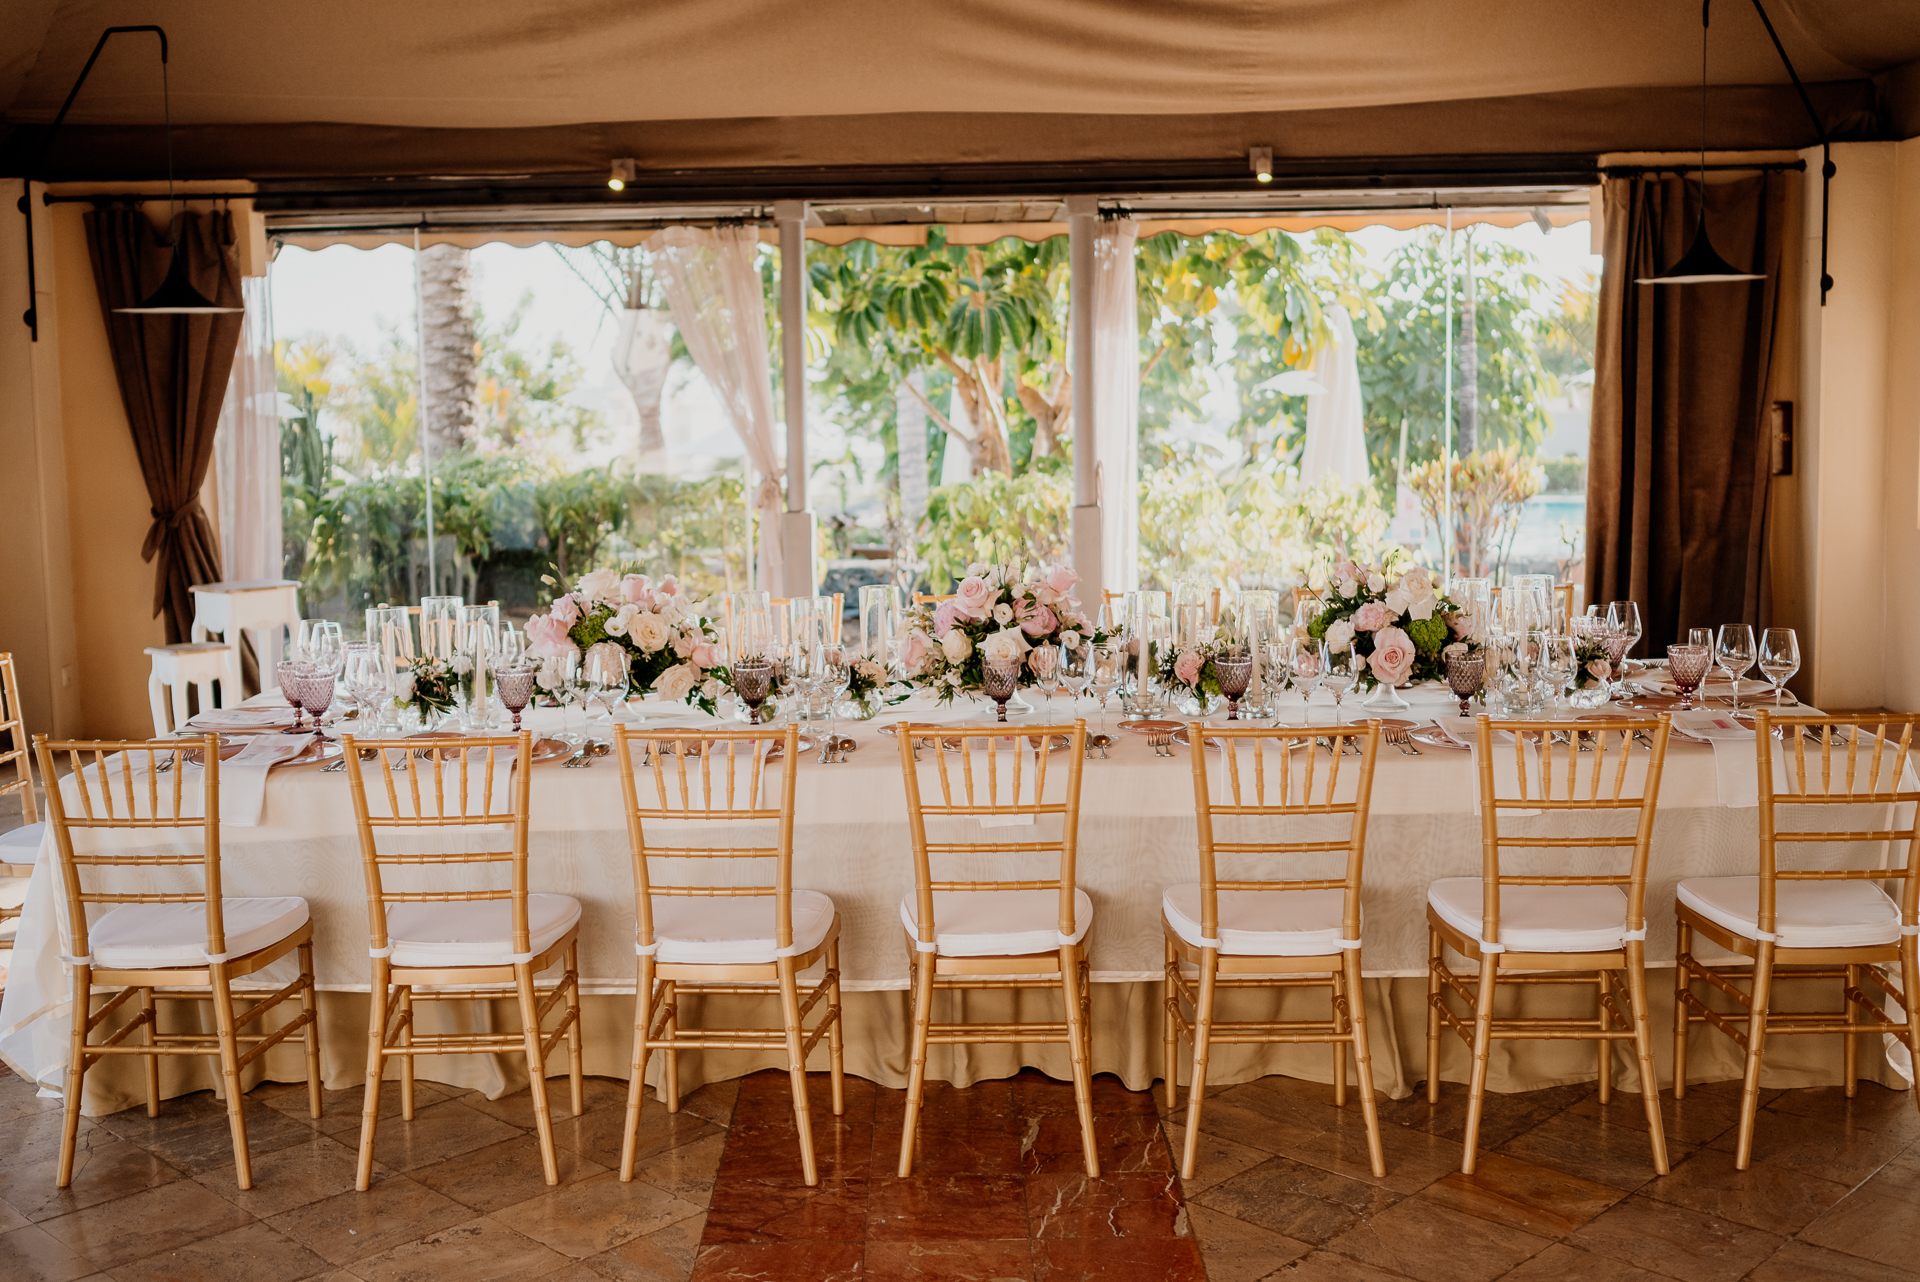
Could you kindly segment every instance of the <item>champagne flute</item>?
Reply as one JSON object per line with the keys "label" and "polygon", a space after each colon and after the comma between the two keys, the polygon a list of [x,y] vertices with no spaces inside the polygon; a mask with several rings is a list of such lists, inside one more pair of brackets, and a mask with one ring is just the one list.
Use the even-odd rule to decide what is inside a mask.
{"label": "champagne flute", "polygon": [[[584,718],[582,735],[577,739],[570,731],[567,710],[576,700],[576,695],[583,691],[584,675],[582,671],[583,655],[574,649],[556,657],[550,670],[554,681],[552,692],[562,711],[561,739],[576,746],[585,741]],[[584,697],[580,701],[584,706]]]}
{"label": "champagne flute", "polygon": [[1790,628],[1768,628],[1762,635],[1759,652],[1759,669],[1774,687],[1776,708],[1781,706],[1783,684],[1797,672],[1801,662],[1795,630]]}
{"label": "champagne flute", "polygon": [[1288,668],[1295,688],[1301,691],[1303,699],[1303,726],[1311,724],[1311,695],[1322,682],[1325,672],[1321,645],[1306,636],[1292,638],[1289,644]]}
{"label": "champagne flute", "polygon": [[1731,685],[1731,707],[1736,713],[1739,709],[1739,680],[1753,667],[1756,657],[1754,633],[1750,624],[1722,624],[1715,644],[1714,651],[1716,666],[1728,674]]}

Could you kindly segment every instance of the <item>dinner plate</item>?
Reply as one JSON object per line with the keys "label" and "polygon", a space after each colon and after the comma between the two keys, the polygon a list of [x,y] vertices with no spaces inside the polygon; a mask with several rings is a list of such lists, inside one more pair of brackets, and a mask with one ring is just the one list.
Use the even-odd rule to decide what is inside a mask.
{"label": "dinner plate", "polygon": [[344,754],[341,744],[336,741],[315,739],[302,749],[300,753],[285,761],[276,763],[276,767],[281,766],[303,766],[333,762],[342,758]]}
{"label": "dinner plate", "polygon": [[[677,728],[667,727],[661,733],[662,737],[686,744],[684,755],[695,758],[703,754],[705,743],[715,741],[703,736],[699,730],[692,730],[684,736],[673,736],[669,732]],[[797,748],[802,754],[819,746],[819,741],[810,735],[803,733],[798,736]],[[768,744],[766,759],[771,760],[784,755],[784,743],[779,739]],[[673,755],[674,748],[662,747],[668,755]]]}
{"label": "dinner plate", "polygon": [[564,758],[571,755],[575,747],[562,739],[547,737],[534,740],[529,760],[535,764]]}
{"label": "dinner plate", "polygon": [[1681,700],[1675,697],[1652,695],[1642,695],[1620,702],[1618,706],[1622,709],[1630,712],[1653,713],[1680,710]]}
{"label": "dinner plate", "polygon": [[1433,726],[1423,726],[1410,731],[1409,736],[1414,742],[1427,746],[1456,751],[1467,751],[1467,746],[1451,738]]}
{"label": "dinner plate", "polygon": [[[1184,745],[1190,745],[1190,736],[1184,727],[1172,732],[1172,738],[1174,742]],[[1205,746],[1209,749],[1218,750],[1223,747],[1223,740],[1208,734],[1205,738]]]}
{"label": "dinner plate", "polygon": [[1176,730],[1183,729],[1186,723],[1172,720],[1146,719],[1119,722],[1120,727],[1128,732],[1143,735],[1168,734]]}

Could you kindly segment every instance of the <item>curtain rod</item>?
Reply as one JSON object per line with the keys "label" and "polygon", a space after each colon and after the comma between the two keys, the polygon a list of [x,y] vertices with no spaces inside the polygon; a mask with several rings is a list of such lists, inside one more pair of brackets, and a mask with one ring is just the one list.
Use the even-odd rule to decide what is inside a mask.
{"label": "curtain rod", "polygon": [[1807,164],[1803,158],[1790,161],[1712,164],[1704,165],[1684,163],[1644,165],[1632,164],[1601,166],[1598,172],[1605,177],[1629,177],[1665,173],[1684,174],[1706,172],[1776,172],[1783,171],[1804,172]]}

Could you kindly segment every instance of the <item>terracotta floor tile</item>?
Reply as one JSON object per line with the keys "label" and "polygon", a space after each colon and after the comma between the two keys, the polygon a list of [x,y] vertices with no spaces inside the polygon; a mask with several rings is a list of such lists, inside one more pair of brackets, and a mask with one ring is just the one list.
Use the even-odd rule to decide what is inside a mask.
{"label": "terracotta floor tile", "polygon": [[1275,1158],[1200,1193],[1195,1202],[1265,1229],[1313,1245],[1321,1245],[1390,1207],[1400,1198],[1391,1191],[1284,1158]]}
{"label": "terracotta floor tile", "polygon": [[[683,1093],[680,1108],[682,1112],[688,1112],[721,1126],[730,1125],[739,1094],[738,1079],[709,1083],[691,1092]],[[649,1092],[649,1098],[659,1103],[658,1097]],[[846,1080],[849,1085],[856,1080],[850,1076]]]}
{"label": "terracotta floor tile", "polygon": [[[1754,1158],[1852,1186],[1871,1177],[1908,1147],[1911,1141],[1894,1131],[1853,1128],[1839,1122],[1763,1108],[1757,1116],[1752,1153]],[[1737,1130],[1729,1130],[1708,1146],[1714,1151],[1730,1155],[1737,1150]]]}
{"label": "terracotta floor tile", "polygon": [[1920,1257],[1920,1212],[1911,1198],[1892,1198],[1861,1190],[1851,1194],[1798,1234],[1802,1241],[1895,1268],[1910,1269]]}
{"label": "terracotta floor tile", "polygon": [[[923,1120],[916,1137],[914,1175],[968,1174],[1018,1176],[1029,1168],[1029,1156],[1022,1151],[1023,1138],[1004,1124],[968,1125],[932,1118]],[[897,1173],[902,1132],[899,1118],[873,1128],[871,1145],[872,1159],[882,1173]],[[1045,1123],[1062,1120],[1056,1115],[1026,1119],[1037,1129]],[[1073,1125],[1073,1152],[1079,1154],[1077,1119],[1067,1118]]]}
{"label": "terracotta floor tile", "polygon": [[[239,1190],[231,1163],[196,1174],[193,1180],[206,1190],[262,1219],[333,1196],[353,1186],[357,1168],[357,1152],[335,1137],[308,1131],[305,1141],[269,1152],[252,1154],[253,1189]],[[376,1162],[376,1176],[391,1173]]]}
{"label": "terracotta floor tile", "polygon": [[[1920,1276],[1920,1272],[1831,1250],[1795,1239],[1789,1242],[1778,1252],[1748,1275],[1748,1282],[1895,1282]],[[1908,1262],[1920,1264],[1909,1251]]]}
{"label": "terracotta floor tile", "polygon": [[924,1241],[871,1243],[866,1247],[864,1270],[865,1282],[1026,1282],[1033,1277],[1032,1249],[1025,1237],[1016,1240],[953,1242]]}
{"label": "terracotta floor tile", "polygon": [[57,1149],[51,1152],[37,1148],[29,1157],[15,1153],[12,1160],[0,1165],[0,1195],[16,1213],[32,1222],[50,1219],[183,1179],[184,1175],[136,1144],[114,1139],[108,1132],[98,1131],[84,1138],[104,1143],[77,1148],[72,1182],[66,1190],[57,1188]]}
{"label": "terracotta floor tile", "polygon": [[[1094,1128],[1099,1169],[1103,1175],[1172,1172],[1177,1168],[1156,1115],[1125,1114],[1096,1116]],[[1077,1114],[1032,1114],[1023,1118],[1017,1141],[1021,1169],[1030,1174],[1084,1172],[1084,1150]]]}
{"label": "terracotta floor tile", "polygon": [[1737,1171],[1725,1155],[1708,1149],[1677,1166],[1669,1176],[1652,1181],[1641,1191],[1649,1197],[1687,1207],[1721,1219],[1784,1235],[1795,1234],[1848,1194],[1846,1185],[1804,1174],[1770,1162],[1753,1162],[1747,1171]]}
{"label": "terracotta floor tile", "polygon": [[[1184,1190],[1189,1198],[1269,1159],[1270,1154],[1224,1137],[1207,1133],[1203,1127],[1197,1147],[1194,1177],[1183,1180]],[[1173,1122],[1162,1122],[1170,1160],[1177,1171],[1183,1150],[1185,1131],[1184,1125]]]}
{"label": "terracotta floor tile", "polygon": [[230,1282],[234,1279],[257,1278],[264,1282],[308,1278],[328,1270],[325,1260],[260,1223],[256,1223],[115,1267],[112,1272],[115,1282]]}
{"label": "terracotta floor tile", "polygon": [[484,1216],[445,1228],[357,1262],[352,1271],[366,1282],[432,1282],[436,1279],[457,1278],[464,1282],[535,1278],[547,1275],[569,1263],[568,1258]]}
{"label": "terracotta floor tile", "polygon": [[1455,1171],[1416,1195],[1420,1199],[1516,1229],[1551,1237],[1570,1233],[1623,1198],[1621,1190],[1494,1153],[1482,1153],[1471,1176]]}
{"label": "terracotta floor tile", "polygon": [[1187,1212],[1193,1237],[1200,1244],[1209,1282],[1259,1282],[1281,1266],[1309,1253],[1312,1248],[1306,1244],[1208,1208],[1188,1203]]}
{"label": "terracotta floor tile", "polygon": [[704,1214],[687,1218],[585,1260],[582,1264],[596,1277],[612,1279],[616,1282],[683,1282],[692,1269],[704,1228],[705,1218]]}
{"label": "terracotta floor tile", "polygon": [[1408,1198],[1326,1244],[1329,1251],[1430,1282],[1489,1282],[1551,1245],[1546,1238],[1452,1210],[1420,1198]]}
{"label": "terracotta floor tile", "polygon": [[1693,1282],[1740,1278],[1779,1248],[1782,1238],[1638,1195],[1626,1199],[1573,1234],[1569,1244],[1581,1249],[1631,1263],[1644,1269]]}
{"label": "terracotta floor tile", "polygon": [[1118,1175],[1089,1178],[1083,1174],[1035,1175],[1026,1180],[1027,1220],[1033,1239],[1068,1237],[1183,1237],[1191,1235],[1176,1174],[1166,1173],[1155,1175]]}
{"label": "terracotta floor tile", "polygon": [[73,1282],[97,1272],[96,1266],[40,1227],[28,1225],[0,1235],[0,1276],[15,1282]]}
{"label": "terracotta floor tile", "polygon": [[572,1259],[585,1259],[700,1213],[701,1208],[639,1181],[622,1182],[613,1172],[561,1186],[525,1202],[491,1213],[493,1218]]}
{"label": "terracotta floor tile", "polygon": [[350,1185],[341,1194],[270,1217],[266,1223],[336,1265],[349,1266],[354,1262],[471,1218],[472,1210],[399,1174],[375,1182],[367,1192],[356,1192]]}
{"label": "terracotta floor tile", "polygon": [[[1499,1147],[1508,1156],[1630,1192],[1656,1177],[1648,1133],[1643,1126],[1615,1125],[1608,1119],[1579,1116],[1569,1109]],[[1688,1158],[1696,1149],[1669,1136],[1667,1142],[1670,1166]]]}
{"label": "terracotta floor tile", "polygon": [[772,1244],[728,1244],[702,1247],[692,1269],[691,1282],[855,1282],[863,1276],[864,1245],[857,1242],[792,1242]]}
{"label": "terracotta floor tile", "polygon": [[1575,1249],[1564,1244],[1557,1243],[1508,1272],[1503,1282],[1664,1282],[1665,1275],[1650,1272],[1628,1262]]}
{"label": "terracotta floor tile", "polygon": [[1238,1087],[1207,1103],[1202,1115],[1202,1129],[1357,1180],[1377,1183],[1398,1193],[1411,1194],[1458,1167],[1461,1154],[1458,1145],[1433,1135],[1383,1123],[1380,1131],[1387,1173],[1376,1181],[1372,1174],[1364,1119],[1356,1101],[1343,1110],[1326,1103],[1251,1086]]}
{"label": "terracotta floor tile", "polygon": [[[1036,1113],[1073,1113],[1078,1111],[1072,1081],[1049,1077],[1036,1069],[1028,1068],[1009,1080],[1014,1110],[1023,1116]],[[1094,1074],[1091,1083],[1092,1108],[1096,1115],[1157,1116],[1151,1092],[1130,1090],[1114,1074]]]}
{"label": "terracotta floor tile", "polygon": [[[410,1171],[412,1179],[484,1215],[547,1194],[552,1186],[547,1185],[537,1139],[529,1134],[515,1134],[512,1138]],[[561,1188],[604,1173],[608,1169],[569,1150],[555,1146]]]}
{"label": "terracotta floor tile", "polygon": [[787,1181],[724,1180],[716,1184],[708,1208],[703,1243],[763,1243],[785,1241],[830,1241],[857,1242],[866,1239],[870,1205],[870,1185],[867,1179],[826,1179],[812,1188],[800,1183],[797,1177]]}
{"label": "terracotta floor tile", "polygon": [[[790,1078],[786,1072],[759,1072],[741,1080],[729,1125],[791,1124],[794,1114]],[[881,1090],[870,1081],[849,1075],[843,1078],[843,1118],[852,1124],[871,1123],[875,1098]],[[807,1078],[809,1110],[818,1117],[831,1115],[831,1077],[826,1072],[810,1072]]]}
{"label": "terracotta floor tile", "polygon": [[236,1229],[254,1221],[252,1216],[189,1182],[176,1181],[43,1222],[42,1227],[69,1248],[103,1270]]}
{"label": "terracotta floor tile", "polygon": [[[776,1123],[737,1123],[726,1132],[725,1151],[716,1174],[718,1179],[803,1180],[803,1169],[798,1132],[792,1119]],[[874,1130],[870,1124],[852,1124],[830,1115],[812,1118],[812,1131],[817,1171],[822,1178],[863,1179],[871,1172],[875,1147]]]}
{"label": "terracotta floor tile", "polygon": [[[377,1161],[395,1171],[408,1171],[517,1137],[520,1130],[478,1112],[457,1101],[449,1100],[417,1110],[412,1122],[396,1117],[381,1120],[375,1133],[374,1154]],[[359,1136],[355,1133],[345,1137],[357,1147]]]}
{"label": "terracotta floor tile", "polygon": [[1025,1227],[1027,1219],[1024,1181],[1010,1177],[969,1175],[917,1175],[904,1181],[890,1176],[875,1179],[871,1188],[866,1235],[868,1241],[933,1240],[1004,1240],[1012,1226]]}
{"label": "terracotta floor tile", "polygon": [[[952,1129],[989,1130],[999,1129],[1011,1131],[1017,1122],[1010,1080],[989,1080],[964,1088],[957,1088],[942,1082],[926,1082],[920,1124]],[[891,1128],[897,1133],[904,1119],[905,1091],[881,1091],[876,1097],[874,1123],[877,1130]],[[1070,1096],[1066,1108],[1051,1111],[1073,1111]]]}
{"label": "terracotta floor tile", "polygon": [[1034,1242],[1034,1277],[1037,1282],[1205,1282],[1206,1274],[1199,1247],[1191,1237],[1154,1239],[1070,1238]]}

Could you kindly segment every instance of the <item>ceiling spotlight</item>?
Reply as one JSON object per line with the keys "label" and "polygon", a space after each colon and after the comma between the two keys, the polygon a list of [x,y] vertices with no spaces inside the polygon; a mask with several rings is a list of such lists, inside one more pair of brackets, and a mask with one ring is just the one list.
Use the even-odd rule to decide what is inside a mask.
{"label": "ceiling spotlight", "polygon": [[1272,164],[1273,154],[1271,147],[1254,147],[1249,150],[1249,165],[1259,183],[1270,183],[1273,178],[1273,168]]}
{"label": "ceiling spotlight", "polygon": [[637,163],[632,157],[613,160],[607,184],[610,189],[617,192],[624,190],[628,183],[635,181],[637,176]]}
{"label": "ceiling spotlight", "polygon": [[1548,214],[1544,208],[1535,206],[1531,211],[1530,216],[1543,235],[1551,235],[1554,227]]}

